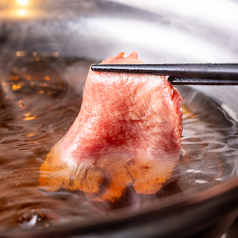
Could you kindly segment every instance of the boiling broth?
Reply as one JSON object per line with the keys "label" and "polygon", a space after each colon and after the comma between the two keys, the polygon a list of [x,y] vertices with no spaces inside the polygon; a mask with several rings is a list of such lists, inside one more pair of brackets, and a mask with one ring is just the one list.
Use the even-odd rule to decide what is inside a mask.
{"label": "boiling broth", "polygon": [[60,59],[40,57],[21,57],[16,59],[11,63],[11,67],[7,67],[1,80],[0,139],[0,231],[5,231],[15,228],[26,230],[33,229],[47,229],[64,224],[70,223],[72,219],[80,224],[92,218],[107,216],[110,211],[125,207],[134,207],[138,209],[145,204],[154,199],[162,199],[175,194],[185,196],[216,185],[233,177],[237,176],[237,164],[238,146],[237,123],[231,119],[218,103],[188,87],[178,88],[184,100],[183,109],[184,113],[183,118],[184,127],[182,141],[182,150],[181,157],[170,184],[165,187],[155,195],[146,195],[136,194],[132,188],[128,188],[127,194],[116,204],[91,201],[81,192],[71,192],[62,190],[55,192],[46,192],[38,187],[39,169],[51,148],[68,130],[79,112],[82,99],[82,90],[88,68],[93,61],[80,59]]}

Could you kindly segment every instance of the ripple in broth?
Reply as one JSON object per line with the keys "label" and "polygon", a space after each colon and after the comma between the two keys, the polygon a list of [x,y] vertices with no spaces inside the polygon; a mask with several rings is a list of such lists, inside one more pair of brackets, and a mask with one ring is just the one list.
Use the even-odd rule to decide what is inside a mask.
{"label": "ripple in broth", "polygon": [[138,209],[144,204],[154,199],[161,199],[176,194],[183,196],[208,188],[237,175],[237,167],[234,167],[238,151],[237,126],[216,103],[191,89],[183,89],[180,93],[184,97],[183,114],[184,129],[182,140],[183,153],[170,184],[163,188],[157,195],[146,195],[136,194],[132,188],[128,188],[127,194],[116,204],[91,201],[81,192],[70,192],[63,190],[55,192],[45,192],[38,188],[39,169],[51,148],[68,130],[80,110],[82,88],[89,66],[93,61],[80,59],[76,60],[64,59],[64,68],[58,61],[47,59],[35,60],[31,58],[22,58],[15,62],[15,66],[5,72],[6,78],[1,82],[3,95],[0,111],[0,206],[1,210],[0,217],[0,231],[4,231],[18,227],[25,230],[34,229],[40,229],[70,223],[72,219],[82,223],[93,217],[104,217],[112,210],[129,206]]}

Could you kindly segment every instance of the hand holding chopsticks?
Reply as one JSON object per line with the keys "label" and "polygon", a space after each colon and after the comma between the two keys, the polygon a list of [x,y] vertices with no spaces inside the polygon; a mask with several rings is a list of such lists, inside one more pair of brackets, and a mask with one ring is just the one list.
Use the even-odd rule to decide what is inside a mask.
{"label": "hand holding chopsticks", "polygon": [[168,80],[169,80],[171,84],[202,85],[238,85],[238,64],[129,64],[125,65],[115,64],[101,64],[97,65],[92,65],[91,68],[94,71],[106,72],[121,73],[129,73],[146,74],[161,75],[165,75],[169,76]]}

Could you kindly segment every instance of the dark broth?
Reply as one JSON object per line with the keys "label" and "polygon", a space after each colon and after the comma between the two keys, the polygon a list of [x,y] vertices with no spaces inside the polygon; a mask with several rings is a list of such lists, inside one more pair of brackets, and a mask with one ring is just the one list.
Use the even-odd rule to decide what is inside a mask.
{"label": "dark broth", "polygon": [[227,116],[226,112],[215,102],[190,88],[184,87],[178,88],[184,99],[184,128],[182,142],[183,153],[170,184],[165,187],[157,194],[152,196],[136,194],[132,189],[128,188],[127,196],[121,199],[117,204],[113,204],[91,201],[81,192],[70,192],[63,190],[55,192],[45,192],[38,187],[39,168],[51,148],[67,131],[80,110],[82,90],[87,71],[92,61],[88,60],[30,57],[18,57],[4,70],[4,74],[1,80],[0,103],[0,225],[0,231],[5,231],[14,228],[27,229],[43,229],[69,223],[73,220],[82,223],[93,217],[104,217],[112,210],[128,206],[138,208],[152,199],[162,199],[173,194],[185,196],[218,184],[233,177],[237,176],[237,163],[238,147],[237,124]]}

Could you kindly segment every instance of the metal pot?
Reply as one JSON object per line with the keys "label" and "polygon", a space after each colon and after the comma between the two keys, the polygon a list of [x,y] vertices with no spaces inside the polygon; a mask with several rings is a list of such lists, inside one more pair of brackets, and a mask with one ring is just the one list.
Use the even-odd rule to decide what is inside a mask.
{"label": "metal pot", "polygon": [[[1,13],[0,30],[1,74],[4,78],[6,70],[5,66],[12,67],[15,58],[27,55],[49,55],[56,58],[65,57],[90,59],[96,63],[108,57],[123,51],[127,53],[137,51],[141,59],[148,63],[205,63],[238,62],[237,34],[238,20],[238,4],[234,1],[223,0],[219,1],[212,0],[206,1],[157,1],[153,0],[141,1],[132,0],[128,2],[123,0],[112,1],[96,0],[26,1],[0,1]],[[172,196],[162,202],[153,200],[150,205],[129,213],[127,209],[120,210],[112,217],[106,218],[102,221],[96,219],[82,224],[73,220],[70,224],[49,230],[31,231],[18,231],[17,236],[47,236],[51,237],[66,236],[101,237],[220,237],[228,228],[236,218],[238,214],[238,173],[236,168],[236,176],[221,184],[184,197]],[[227,113],[233,120],[237,120],[238,105],[235,98],[238,91],[238,87],[230,86],[194,86],[188,89],[183,87],[178,88],[185,93],[194,93],[194,89],[202,92],[215,100]],[[5,236],[16,236],[15,230],[6,232]],[[77,87],[78,92],[82,92],[83,83]],[[2,95],[0,105],[4,105],[5,100]],[[207,104],[211,102],[205,100],[200,102]]]}

